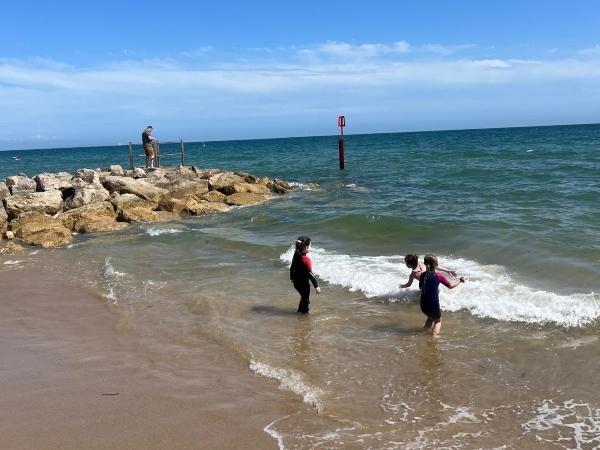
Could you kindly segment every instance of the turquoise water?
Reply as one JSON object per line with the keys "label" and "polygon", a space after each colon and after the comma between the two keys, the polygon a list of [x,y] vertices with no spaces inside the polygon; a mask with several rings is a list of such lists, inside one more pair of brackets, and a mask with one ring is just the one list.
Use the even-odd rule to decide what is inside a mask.
{"label": "turquoise water", "polygon": [[[393,255],[401,251],[463,256],[487,264],[502,264],[513,276],[527,278],[529,284],[539,287],[550,285],[553,290],[564,293],[598,291],[600,286],[600,210],[598,199],[600,190],[600,125],[563,126],[362,135],[346,136],[346,171],[338,171],[336,136],[185,144],[187,164],[248,172],[319,186],[310,196],[302,197],[270,225],[271,235],[264,237],[281,244],[302,231],[331,249],[366,255]],[[113,162],[128,167],[127,146],[35,150],[0,153],[0,178],[22,172],[32,176],[39,172],[72,171],[82,167],[103,167]],[[162,165],[179,164],[178,146],[164,144]],[[137,165],[142,164],[141,151],[138,146],[134,151]]]}

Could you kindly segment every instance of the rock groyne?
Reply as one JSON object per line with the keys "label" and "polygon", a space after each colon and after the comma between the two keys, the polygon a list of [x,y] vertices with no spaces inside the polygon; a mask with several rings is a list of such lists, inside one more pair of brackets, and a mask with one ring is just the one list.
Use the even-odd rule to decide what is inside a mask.
{"label": "rock groyne", "polygon": [[[132,222],[152,222],[169,221],[186,217],[227,211],[232,206],[247,206],[265,202],[274,194],[285,194],[290,188],[290,184],[278,179],[259,178],[251,174],[183,166],[171,169],[156,169],[148,172],[141,168],[126,171],[120,166],[114,165],[104,169],[81,169],[73,174],[64,172],[52,173],[42,173],[31,179],[24,174],[8,177],[5,182],[0,182],[0,235],[7,239],[16,239],[28,244],[49,248],[63,247],[73,240],[73,233],[85,233],[120,230]],[[0,254],[20,252],[19,244],[0,244]]]}

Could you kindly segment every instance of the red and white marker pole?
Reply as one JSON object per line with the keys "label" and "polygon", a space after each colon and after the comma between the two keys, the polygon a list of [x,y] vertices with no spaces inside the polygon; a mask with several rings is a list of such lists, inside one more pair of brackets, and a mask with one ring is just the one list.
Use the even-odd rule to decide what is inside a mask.
{"label": "red and white marker pole", "polygon": [[344,161],[345,157],[344,146],[344,137],[343,130],[345,126],[345,116],[342,115],[338,117],[338,125],[340,128],[340,137],[338,142],[339,156],[339,162],[340,170],[344,170]]}

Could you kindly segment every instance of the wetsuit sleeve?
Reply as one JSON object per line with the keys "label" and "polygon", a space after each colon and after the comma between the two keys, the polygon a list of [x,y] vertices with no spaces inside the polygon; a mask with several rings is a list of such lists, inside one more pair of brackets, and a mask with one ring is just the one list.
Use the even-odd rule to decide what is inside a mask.
{"label": "wetsuit sleeve", "polygon": [[317,281],[312,272],[312,262],[311,260],[308,256],[304,255],[302,257],[302,261],[304,264],[307,270],[307,274],[309,279],[315,288],[319,287]]}
{"label": "wetsuit sleeve", "polygon": [[449,282],[445,276],[439,273],[436,273],[436,275],[439,281],[447,287],[450,288],[452,287],[451,283]]}
{"label": "wetsuit sleeve", "polygon": [[294,281],[295,265],[295,258],[293,258],[290,267],[289,271],[290,273],[290,280],[293,281]]}

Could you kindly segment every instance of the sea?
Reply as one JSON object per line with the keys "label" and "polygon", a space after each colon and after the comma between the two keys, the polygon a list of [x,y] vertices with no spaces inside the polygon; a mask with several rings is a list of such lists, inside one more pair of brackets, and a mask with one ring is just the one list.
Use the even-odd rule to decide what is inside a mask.
{"label": "sea", "polygon": [[[3,260],[4,270],[43,266],[99,290],[105,302],[119,317],[119,327],[133,332],[159,362],[162,354],[176,353],[178,361],[195,358],[194,349],[210,340],[224,356],[243,362],[244,369],[269,380],[272,388],[288,391],[296,411],[264,426],[280,449],[419,449],[423,448],[600,449],[600,125],[559,126],[355,135],[345,136],[345,170],[338,169],[338,136],[185,143],[186,165],[246,172],[289,181],[296,189],[260,205],[168,223],[135,224],[120,232],[76,236],[69,248],[37,251]],[[129,164],[127,145],[0,152],[0,179],[23,171],[26,175]],[[424,331],[417,283],[400,290],[410,274],[403,257],[409,253],[438,255],[441,265],[455,270],[467,280],[452,291],[440,285],[442,328],[438,338]],[[311,256],[322,294],[312,293],[310,315],[296,314],[299,297],[290,283],[288,270],[297,236],[312,237]],[[178,143],[161,145],[161,165],[176,166],[181,163]],[[134,147],[134,165],[142,165],[141,148]],[[173,370],[165,360],[156,370]],[[195,374],[181,371],[182,382]]]}

